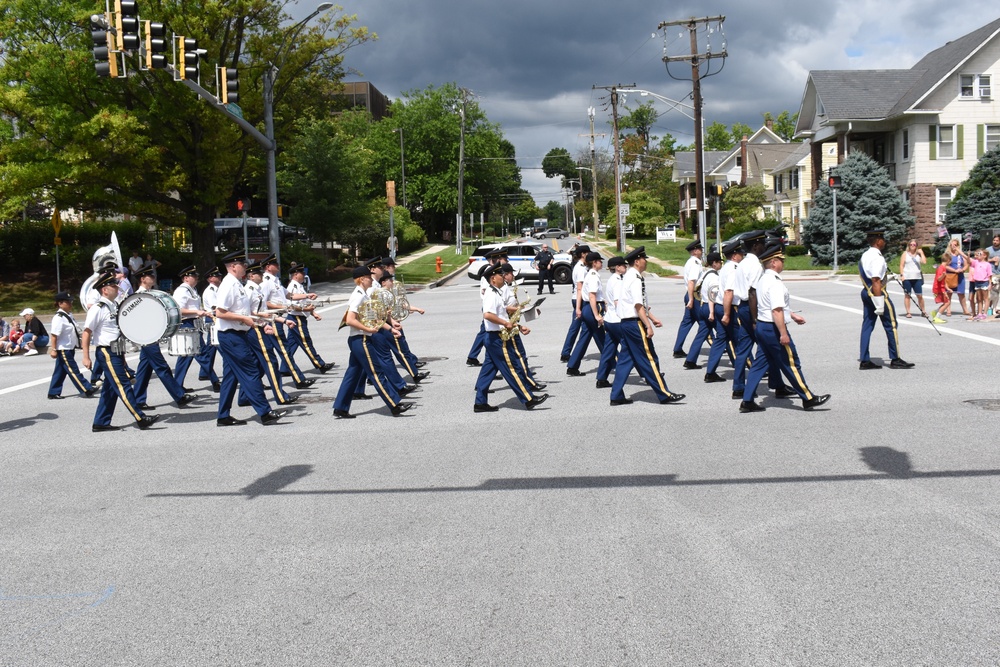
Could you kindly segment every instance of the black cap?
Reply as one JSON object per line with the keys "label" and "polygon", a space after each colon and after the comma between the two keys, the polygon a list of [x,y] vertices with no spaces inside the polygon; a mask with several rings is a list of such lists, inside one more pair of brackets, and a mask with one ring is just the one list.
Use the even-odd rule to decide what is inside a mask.
{"label": "black cap", "polygon": [[874,229],[866,231],[866,238],[869,239],[884,238],[885,234],[885,229]]}
{"label": "black cap", "polygon": [[624,258],[620,256],[614,256],[608,259],[607,266],[609,269],[613,269],[619,266],[625,266],[626,262]]}
{"label": "black cap", "polygon": [[277,265],[278,261],[275,255],[272,254],[261,261],[261,265],[265,267],[269,266],[269,265],[273,264]]}
{"label": "black cap", "polygon": [[738,239],[725,242],[722,247],[722,254],[728,257],[737,252],[743,255],[744,251],[742,245],[742,241],[739,239]]}
{"label": "black cap", "polygon": [[391,257],[387,256],[388,257],[383,257],[381,261],[382,261],[383,266],[396,266],[396,264],[395,260]]}
{"label": "black cap", "polygon": [[716,252],[710,252],[707,256],[705,261],[708,266],[716,262],[722,263],[722,257],[720,253]]}
{"label": "black cap", "polygon": [[511,275],[515,274],[515,270],[513,266],[509,263],[504,263],[500,265],[502,273],[507,274],[511,274]]}
{"label": "black cap", "polygon": [[585,259],[586,263],[591,263],[599,260],[603,261],[603,257],[600,253],[595,251],[591,251],[586,255]]}
{"label": "black cap", "polygon": [[224,272],[217,267],[212,267],[206,274],[206,278],[210,278],[215,277],[220,278],[224,276]]}
{"label": "black cap", "polygon": [[640,258],[648,258],[644,246],[640,246],[629,252],[625,257],[625,261],[630,265]]}
{"label": "black cap", "polygon": [[694,240],[685,247],[686,251],[691,252],[698,249],[703,249],[703,246],[699,240]]}
{"label": "black cap", "polygon": [[196,277],[199,275],[197,268],[193,265],[183,268],[178,274],[178,277],[183,278],[189,275],[192,275]]}
{"label": "black cap", "polygon": [[237,262],[246,264],[248,261],[247,256],[245,252],[241,250],[237,250],[224,256],[222,259],[223,264],[235,263]]}
{"label": "black cap", "polygon": [[573,251],[573,257],[577,257],[583,256],[590,252],[590,249],[588,245],[578,245]]}
{"label": "black cap", "polygon": [[354,268],[352,272],[352,278],[356,279],[367,276],[371,276],[372,274],[369,268],[365,265],[361,265]]}
{"label": "black cap", "polygon": [[113,270],[105,270],[100,274],[98,279],[94,282],[93,288],[99,291],[104,287],[109,285],[118,286],[118,281]]}
{"label": "black cap", "polygon": [[370,268],[381,266],[381,257],[376,256],[368,259],[364,261],[364,265]]}
{"label": "black cap", "polygon": [[488,279],[495,275],[503,273],[503,264],[498,264],[488,268],[483,272],[483,276]]}
{"label": "black cap", "polygon": [[291,274],[301,273],[305,274],[307,268],[303,265],[298,265],[289,268],[290,275]]}
{"label": "black cap", "polygon": [[264,270],[263,265],[258,262],[253,262],[248,265],[247,270],[247,274],[252,273],[263,274]]}
{"label": "black cap", "polygon": [[72,302],[73,298],[69,292],[61,291],[55,294],[55,302],[57,303],[65,301]]}
{"label": "black cap", "polygon": [[508,252],[505,248],[496,248],[489,251],[484,255],[485,258],[490,259],[494,259],[507,256]]}
{"label": "black cap", "polygon": [[147,276],[153,277],[155,270],[152,265],[141,268],[133,274],[138,279]]}
{"label": "black cap", "polygon": [[779,240],[770,240],[759,256],[759,259],[762,263],[774,258],[777,257],[784,259],[784,244]]}

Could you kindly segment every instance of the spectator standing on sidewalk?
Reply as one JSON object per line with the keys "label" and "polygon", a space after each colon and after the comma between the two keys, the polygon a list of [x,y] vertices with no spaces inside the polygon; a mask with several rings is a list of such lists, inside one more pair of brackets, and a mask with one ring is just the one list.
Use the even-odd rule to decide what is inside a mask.
{"label": "spectator standing on sidewalk", "polygon": [[906,250],[900,255],[900,270],[904,291],[904,305],[907,318],[911,318],[911,293],[915,294],[920,313],[926,313],[922,291],[923,282],[922,265],[926,263],[926,258],[922,249],[918,247],[916,240],[912,239],[908,242]]}

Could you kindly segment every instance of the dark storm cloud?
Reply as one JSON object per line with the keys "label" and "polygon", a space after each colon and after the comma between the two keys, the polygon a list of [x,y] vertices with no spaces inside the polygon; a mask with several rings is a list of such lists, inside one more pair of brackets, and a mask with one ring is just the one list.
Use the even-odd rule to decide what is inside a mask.
{"label": "dark storm cloud", "polygon": [[[525,185],[541,201],[555,198],[559,188],[533,168],[551,147],[565,147],[574,154],[587,147],[587,107],[597,107],[596,132],[609,132],[606,92],[591,87],[632,83],[672,99],[689,101],[690,81],[672,81],[661,58],[665,52],[677,56],[689,52],[688,32],[680,26],[657,31],[658,22],[725,14],[724,33],[699,34],[699,47],[722,51],[724,38],[729,55],[721,72],[704,81],[705,124],[715,121],[761,126],[763,112],[797,111],[809,69],[908,68],[929,51],[996,18],[983,15],[983,3],[960,0],[948,4],[947,21],[928,20],[942,14],[940,3],[923,0],[905,0],[888,7],[880,0],[848,0],[825,7],[796,0],[778,0],[767,3],[727,0],[711,6],[703,2],[665,3],[661,5],[635,0],[613,3],[530,0],[416,3],[399,0],[369,0],[343,8],[380,37],[377,41],[348,51],[346,65],[359,71],[351,80],[367,80],[395,100],[407,91],[453,82],[474,92],[491,121],[499,122],[522,159]],[[660,135],[670,132],[683,144],[693,141],[693,122],[656,102],[663,115],[654,130]],[[691,69],[677,62],[669,72],[688,80]],[[630,108],[648,99],[630,95],[625,102]],[[305,15],[312,7],[303,4],[294,14]],[[608,146],[611,140],[604,138],[597,145]]]}

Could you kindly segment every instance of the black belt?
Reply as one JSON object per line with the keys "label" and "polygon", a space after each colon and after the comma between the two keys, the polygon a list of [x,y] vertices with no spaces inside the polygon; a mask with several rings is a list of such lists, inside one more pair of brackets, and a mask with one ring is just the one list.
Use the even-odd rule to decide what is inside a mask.
{"label": "black belt", "polygon": [[627,321],[635,321],[641,319],[638,317],[626,317],[621,319],[622,322]]}

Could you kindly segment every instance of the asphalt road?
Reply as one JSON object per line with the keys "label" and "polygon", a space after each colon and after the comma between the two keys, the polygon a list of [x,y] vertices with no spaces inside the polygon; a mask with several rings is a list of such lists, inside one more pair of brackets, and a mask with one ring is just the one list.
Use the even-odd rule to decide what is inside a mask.
{"label": "asphalt road", "polygon": [[[701,371],[685,371],[669,354],[681,312],[680,280],[649,278],[650,301],[666,326],[654,336],[671,390],[688,394],[682,404],[661,406],[634,378],[628,389],[636,404],[611,408],[608,390],[594,389],[595,353],[584,361],[585,378],[567,377],[557,358],[569,319],[568,286],[546,301],[526,343],[552,399],[529,413],[500,382],[491,398],[500,412],[473,414],[475,371],[464,363],[480,318],[476,285],[470,279],[412,295],[411,302],[429,311],[406,320],[407,337],[432,374],[414,395],[418,407],[397,419],[375,400],[354,403],[355,420],[333,420],[331,405],[346,363],[346,334],[336,330],[344,304],[330,304],[312,330],[319,350],[339,366],[306,391],[283,425],[216,428],[214,396],[199,382],[201,401],[179,410],[155,381],[149,397],[162,421],[146,432],[90,433],[96,399],[44,400],[52,360],[45,356],[0,359],[0,461],[0,665],[831,665],[986,665],[999,663],[1000,457],[993,432],[1000,398],[996,383],[1000,320],[977,324],[955,318],[937,334],[921,319],[900,320],[901,356],[917,365],[913,370],[858,371],[858,285],[819,280],[787,283],[807,324],[792,330],[811,389],[834,396],[824,409],[804,413],[798,402],[764,397],[765,413],[740,415],[728,384],[704,384]],[[874,336],[873,357],[886,358],[884,334]],[[343,298],[347,285],[325,289]]]}

